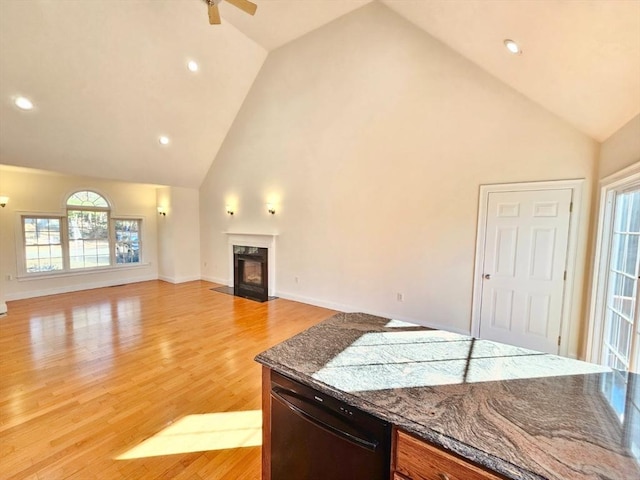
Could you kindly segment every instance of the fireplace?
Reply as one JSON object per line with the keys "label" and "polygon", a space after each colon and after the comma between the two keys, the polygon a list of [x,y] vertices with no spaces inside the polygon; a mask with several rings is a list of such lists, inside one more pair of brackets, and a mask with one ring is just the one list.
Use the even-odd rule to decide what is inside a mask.
{"label": "fireplace", "polygon": [[260,247],[233,245],[233,252],[234,278],[234,295],[249,298],[262,302],[268,301],[268,249]]}

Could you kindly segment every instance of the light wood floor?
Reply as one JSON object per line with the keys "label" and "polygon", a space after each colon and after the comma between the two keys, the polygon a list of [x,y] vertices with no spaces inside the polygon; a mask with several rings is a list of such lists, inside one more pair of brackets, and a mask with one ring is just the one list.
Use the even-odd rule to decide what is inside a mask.
{"label": "light wood floor", "polygon": [[[166,450],[127,460],[115,459],[184,417],[206,414],[260,410],[261,367],[252,360],[257,353],[333,315],[333,311],[279,299],[262,304],[209,290],[218,285],[199,281],[176,285],[154,281],[137,284],[9,302],[9,314],[0,320],[0,478],[5,479],[201,479],[258,479],[260,475],[260,446],[166,454]],[[187,441],[180,438],[179,446],[197,450]]]}

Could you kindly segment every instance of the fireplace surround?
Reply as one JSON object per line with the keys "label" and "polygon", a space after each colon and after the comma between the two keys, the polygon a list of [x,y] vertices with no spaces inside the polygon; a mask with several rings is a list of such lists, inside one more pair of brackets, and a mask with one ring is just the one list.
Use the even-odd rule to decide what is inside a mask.
{"label": "fireplace surround", "polygon": [[259,233],[246,233],[224,232],[227,237],[228,251],[228,275],[226,284],[230,291],[235,288],[235,269],[234,246],[251,247],[259,247],[267,250],[267,294],[270,299],[276,296],[276,244],[277,234]]}

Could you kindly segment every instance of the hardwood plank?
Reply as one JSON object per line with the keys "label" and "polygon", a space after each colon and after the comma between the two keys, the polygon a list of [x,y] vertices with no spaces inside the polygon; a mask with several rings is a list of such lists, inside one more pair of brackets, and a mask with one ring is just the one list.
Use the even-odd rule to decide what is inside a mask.
{"label": "hardwood plank", "polygon": [[120,460],[116,458],[189,415],[256,410],[261,408],[262,370],[252,359],[257,353],[333,315],[333,311],[281,299],[259,303],[209,290],[218,285],[202,281],[174,285],[156,280],[129,285],[9,302],[9,314],[0,321],[0,478],[63,479],[141,479],[170,478],[200,480],[211,479],[258,480],[261,474],[261,447],[245,447],[186,452]]}

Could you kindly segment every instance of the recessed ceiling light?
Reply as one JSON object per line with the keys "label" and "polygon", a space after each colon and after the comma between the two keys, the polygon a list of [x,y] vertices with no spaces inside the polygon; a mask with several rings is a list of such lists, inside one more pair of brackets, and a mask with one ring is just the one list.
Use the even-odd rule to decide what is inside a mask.
{"label": "recessed ceiling light", "polygon": [[162,145],[168,145],[170,141],[168,137],[166,136],[160,136],[159,139],[159,143]]}
{"label": "recessed ceiling light", "polygon": [[520,54],[523,52],[515,41],[509,39],[505,39],[504,42],[505,47],[513,54]]}
{"label": "recessed ceiling light", "polygon": [[188,69],[192,72],[197,72],[199,68],[198,63],[192,60],[190,61],[189,61],[187,65]]}
{"label": "recessed ceiling light", "polygon": [[25,97],[19,96],[14,99],[14,101],[15,105],[19,108],[23,110],[32,110],[34,107],[33,103],[27,98]]}

